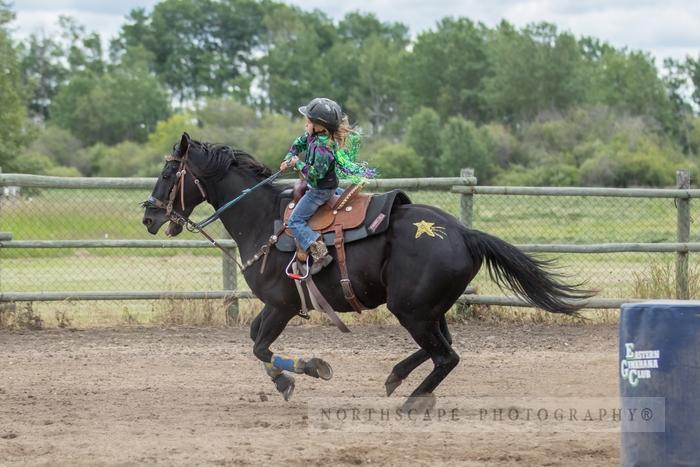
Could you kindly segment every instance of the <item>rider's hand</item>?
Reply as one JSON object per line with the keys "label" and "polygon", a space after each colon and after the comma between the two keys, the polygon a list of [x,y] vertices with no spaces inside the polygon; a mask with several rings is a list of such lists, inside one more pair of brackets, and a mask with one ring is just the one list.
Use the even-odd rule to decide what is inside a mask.
{"label": "rider's hand", "polygon": [[294,167],[299,160],[298,156],[293,156],[292,158],[287,161],[283,161],[280,166],[280,171],[284,171],[290,168]]}

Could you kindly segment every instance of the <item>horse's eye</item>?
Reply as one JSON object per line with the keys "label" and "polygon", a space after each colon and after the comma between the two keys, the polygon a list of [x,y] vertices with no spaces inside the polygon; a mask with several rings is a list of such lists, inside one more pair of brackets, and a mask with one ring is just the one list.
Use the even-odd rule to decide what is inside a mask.
{"label": "horse's eye", "polygon": [[170,175],[168,174],[163,174],[162,176],[162,180],[168,180],[170,177]]}

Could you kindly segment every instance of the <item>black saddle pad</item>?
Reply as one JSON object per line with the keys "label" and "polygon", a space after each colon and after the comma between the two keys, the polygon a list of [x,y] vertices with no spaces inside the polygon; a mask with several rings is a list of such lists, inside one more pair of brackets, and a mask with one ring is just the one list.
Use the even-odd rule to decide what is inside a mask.
{"label": "black saddle pad", "polygon": [[[411,202],[408,196],[402,190],[392,190],[388,192],[380,194],[373,194],[368,208],[364,223],[356,228],[345,231],[345,243],[351,242],[363,239],[370,236],[382,233],[388,228],[392,209],[397,204],[410,204]],[[281,218],[288,205],[291,201],[291,190],[285,190],[280,197],[278,215],[281,219],[275,220],[274,230],[277,231],[281,226],[282,222]],[[292,252],[296,250],[295,240],[287,234],[282,234],[275,245],[278,250],[286,252]],[[335,235],[332,231],[323,235],[324,242],[329,246],[334,246]]]}

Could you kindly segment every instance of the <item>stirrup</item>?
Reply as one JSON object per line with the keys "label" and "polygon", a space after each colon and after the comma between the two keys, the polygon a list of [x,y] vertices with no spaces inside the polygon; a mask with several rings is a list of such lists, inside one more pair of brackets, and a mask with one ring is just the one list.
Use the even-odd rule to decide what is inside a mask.
{"label": "stirrup", "polygon": [[291,261],[290,261],[285,269],[285,272],[290,279],[297,280],[305,280],[309,275],[310,270],[309,265],[309,258],[307,255],[306,262],[304,271],[304,275],[294,273],[292,269],[291,269],[294,262],[297,261],[296,252],[295,252],[292,257]]}

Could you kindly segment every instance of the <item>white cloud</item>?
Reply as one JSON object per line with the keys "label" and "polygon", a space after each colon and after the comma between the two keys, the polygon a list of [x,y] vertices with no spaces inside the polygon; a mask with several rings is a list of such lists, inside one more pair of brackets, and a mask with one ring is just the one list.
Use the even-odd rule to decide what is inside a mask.
{"label": "white cloud", "polygon": [[438,2],[429,2],[421,0],[378,0],[355,6],[341,3],[341,8],[331,10],[327,1],[313,0],[288,0],[293,4],[306,8],[317,8],[328,13],[331,17],[340,18],[347,12],[358,9],[373,12],[383,21],[397,21],[408,24],[413,34],[434,27],[438,20],[447,16],[464,16],[492,27],[503,19],[521,27],[533,22],[547,21],[556,24],[560,30],[568,30],[578,36],[592,36],[611,43],[617,47],[648,51],[657,58],[657,63],[667,56],[682,58],[689,54],[697,57],[700,53],[700,2],[689,2],[685,0],[667,0],[663,2],[647,0],[494,0],[487,2],[476,0],[445,0]]}
{"label": "white cloud", "polygon": [[155,0],[122,0],[120,1],[110,0],[17,0],[14,2],[16,11],[36,11],[59,10],[66,10],[79,11],[122,16],[132,9],[139,7],[151,7],[158,2]]}
{"label": "white cloud", "polygon": [[[413,34],[433,28],[439,20],[447,16],[462,16],[494,26],[503,18],[520,27],[532,22],[548,21],[554,23],[562,30],[568,30],[577,35],[593,36],[619,47],[649,51],[660,61],[664,57],[682,58],[689,54],[695,56],[700,55],[700,1],[674,0],[657,1],[653,0],[515,0],[443,0],[439,2],[420,0],[374,0],[370,2],[330,2],[326,0],[286,0],[291,4],[307,9],[319,9],[335,19],[339,19],[349,12],[357,10],[375,13],[382,21],[401,22],[409,26]],[[15,9],[19,16],[14,25],[17,35],[22,37],[42,29],[48,32],[54,29],[60,14],[73,16],[90,31],[99,31],[105,38],[116,35],[125,16],[132,8],[141,7],[151,10],[158,0],[15,0]]]}
{"label": "white cloud", "polygon": [[120,1],[108,0],[17,0],[14,4],[14,9],[17,14],[16,21],[12,24],[15,34],[20,37],[25,37],[30,34],[39,32],[52,33],[57,30],[59,16],[64,15],[73,17],[89,31],[99,32],[102,37],[106,39],[117,36],[125,17],[132,9],[140,7],[151,9],[159,0],[124,0]]}

